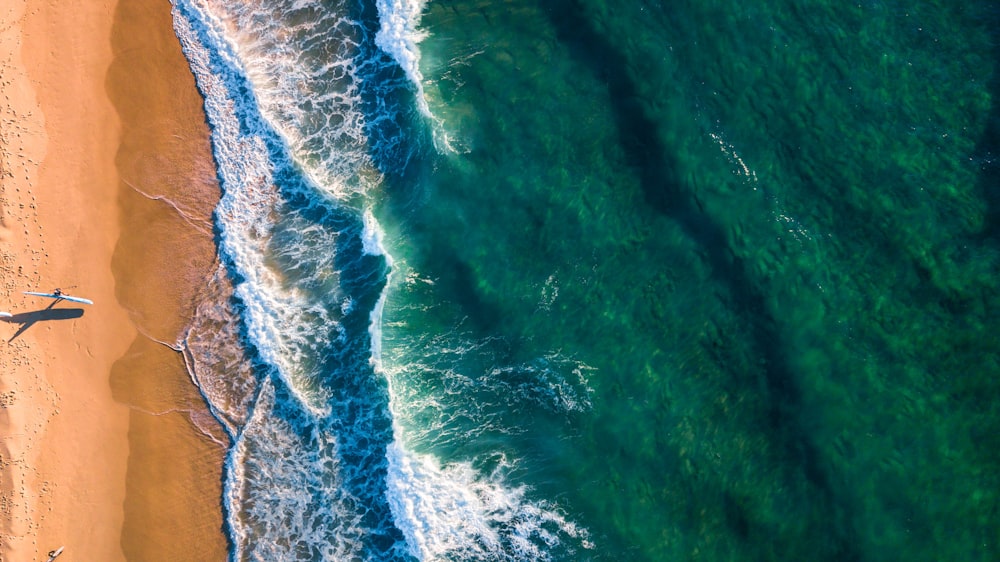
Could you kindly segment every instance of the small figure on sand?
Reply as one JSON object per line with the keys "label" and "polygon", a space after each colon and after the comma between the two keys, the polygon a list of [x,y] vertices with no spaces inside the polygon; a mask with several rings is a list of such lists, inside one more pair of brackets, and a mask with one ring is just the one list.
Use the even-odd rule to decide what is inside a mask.
{"label": "small figure on sand", "polygon": [[72,296],[66,293],[60,288],[56,288],[50,293],[29,291],[25,291],[24,294],[43,297],[53,298],[57,303],[63,300],[78,303],[92,305],[93,303],[91,300],[80,297]]}
{"label": "small figure on sand", "polygon": [[49,557],[47,562],[51,562],[63,552],[65,546],[61,546],[57,549],[52,551],[47,552],[48,557]]}

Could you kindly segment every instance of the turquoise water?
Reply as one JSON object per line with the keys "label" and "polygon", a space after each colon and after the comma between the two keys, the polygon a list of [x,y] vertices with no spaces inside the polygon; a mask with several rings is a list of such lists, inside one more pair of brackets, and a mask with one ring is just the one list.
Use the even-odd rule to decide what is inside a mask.
{"label": "turquoise water", "polygon": [[184,343],[192,376],[233,443],[224,468],[224,507],[233,560],[995,560],[1000,552],[1000,293],[1000,211],[999,8],[994,2],[949,3],[635,2],[620,5],[593,0],[267,1],[238,5],[214,0],[175,0],[175,27],[203,94],[224,196],[215,215],[221,267]]}
{"label": "turquoise water", "polygon": [[428,150],[389,181],[388,199],[377,212],[396,263],[385,311],[383,354],[410,395],[397,414],[415,447],[450,461],[476,459],[487,467],[498,450],[518,461],[507,477],[557,504],[590,534],[593,549],[579,548],[566,559],[829,559],[990,560],[998,553],[998,321],[995,147],[996,8],[993,4],[901,3],[679,2],[439,2],[429,2],[422,19],[421,68],[426,99],[455,150]]}

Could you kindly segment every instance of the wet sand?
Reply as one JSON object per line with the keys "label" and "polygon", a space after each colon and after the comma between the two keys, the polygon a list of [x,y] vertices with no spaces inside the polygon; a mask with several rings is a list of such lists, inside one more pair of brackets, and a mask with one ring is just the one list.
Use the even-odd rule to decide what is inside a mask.
{"label": "wet sand", "polygon": [[[201,102],[171,27],[169,2],[131,0],[75,4],[15,0],[0,7],[0,307],[15,316],[0,324],[0,551],[1,560],[44,560],[46,552],[65,545],[61,560],[224,560],[227,546],[222,531],[220,470],[225,440],[188,377],[179,348],[198,293],[215,262],[210,217],[218,192]],[[22,295],[22,290],[50,290],[57,286],[95,301],[93,306],[51,301]]]}

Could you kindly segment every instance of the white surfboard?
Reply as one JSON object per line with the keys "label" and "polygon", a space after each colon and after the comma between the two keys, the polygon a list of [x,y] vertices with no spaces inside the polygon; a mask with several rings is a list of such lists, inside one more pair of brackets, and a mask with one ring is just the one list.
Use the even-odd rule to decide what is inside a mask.
{"label": "white surfboard", "polygon": [[5,311],[0,311],[0,318],[8,318],[14,316],[10,313]]}
{"label": "white surfboard", "polygon": [[24,294],[51,298],[90,305],[94,304],[91,300],[79,297],[72,296],[61,293],[58,294],[54,293],[32,292],[24,292]]}
{"label": "white surfboard", "polygon": [[48,562],[51,562],[62,553],[65,547],[64,546],[60,546],[57,550],[51,551],[48,553],[49,559],[48,557]]}

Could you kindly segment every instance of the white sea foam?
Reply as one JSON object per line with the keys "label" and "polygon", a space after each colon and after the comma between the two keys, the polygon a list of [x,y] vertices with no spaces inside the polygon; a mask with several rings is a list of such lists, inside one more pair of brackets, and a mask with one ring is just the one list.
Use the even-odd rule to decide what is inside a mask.
{"label": "white sea foam", "polygon": [[442,466],[434,457],[406,452],[398,442],[391,445],[387,453],[389,464],[388,490],[390,505],[397,524],[404,532],[412,555],[425,562],[440,560],[484,560],[495,561],[550,560],[552,548],[561,545],[566,550],[572,550],[569,539],[585,548],[591,547],[586,531],[565,518],[556,507],[545,502],[529,500],[527,488],[505,485],[501,472],[505,467],[502,463],[496,472],[488,476],[481,475],[468,463],[458,463]]}
{"label": "white sea foam", "polygon": [[[488,355],[495,341],[487,339],[473,340],[458,334],[436,335],[421,344],[402,345],[411,361],[387,369],[379,353],[378,366],[390,382],[390,406],[393,412],[395,441],[388,448],[387,496],[397,527],[403,530],[411,555],[425,562],[450,560],[487,561],[551,560],[553,552],[571,553],[577,548],[593,548],[587,531],[565,517],[558,507],[544,500],[531,498],[529,487],[508,485],[505,475],[514,467],[503,457],[490,474],[478,472],[470,461],[445,463],[428,454],[418,454],[405,447],[405,442],[445,443],[460,424],[468,428],[457,438],[466,439],[479,434],[511,434],[517,430],[494,419],[497,404],[509,401],[503,410],[511,411],[530,403],[563,412],[590,408],[587,374],[593,369],[555,354],[527,364],[496,369],[480,374],[464,374],[461,364],[463,358]],[[444,386],[440,392],[429,392],[419,383],[425,376]],[[405,286],[431,286],[414,275],[404,275]],[[476,398],[486,395],[496,403],[483,407]],[[381,323],[381,301],[377,318],[373,314],[373,327]],[[412,357],[423,349],[422,358],[413,362]],[[373,329],[373,337],[381,335],[381,328]]]}
{"label": "white sea foam", "polygon": [[710,137],[716,142],[720,149],[731,161],[737,165],[736,173],[745,177],[755,183],[757,182],[757,177],[756,172],[749,167],[734,147],[723,138],[721,134],[717,133],[709,133]]}
{"label": "white sea foam", "polygon": [[349,11],[314,0],[283,2],[259,0],[235,3],[217,2],[213,0],[190,0],[191,5],[197,2],[227,41],[229,54],[238,64],[242,74],[253,88],[255,103],[263,119],[290,149],[289,156],[296,162],[299,172],[311,180],[313,187],[335,199],[344,199],[356,193],[363,193],[380,179],[369,154],[367,123],[362,110],[362,89],[365,79],[354,58],[363,33],[362,24],[344,16]]}
{"label": "white sea foam", "polygon": [[384,231],[372,212],[371,209],[366,209],[363,214],[364,231],[362,236],[364,252],[369,255],[376,256],[383,256],[387,259],[388,265],[392,265],[391,257],[385,250],[383,244]]}
{"label": "white sea foam", "polygon": [[559,282],[556,274],[552,274],[547,279],[541,291],[541,297],[538,306],[539,310],[545,311],[549,311],[559,294]]}
{"label": "white sea foam", "polygon": [[[261,370],[262,382],[249,413],[225,416],[235,443],[226,462],[225,496],[234,542],[233,559],[286,559],[291,556],[313,559],[364,559],[372,556],[365,538],[387,532],[384,519],[368,521],[373,505],[389,517],[388,505],[354,496],[352,490],[368,495],[367,484],[346,486],[344,478],[362,482],[355,465],[342,466],[339,456],[346,446],[355,460],[381,451],[370,447],[378,438],[365,432],[364,427],[379,427],[371,420],[380,415],[376,399],[361,406],[351,430],[338,429],[338,419],[329,420],[332,404],[329,391],[319,383],[340,330],[338,318],[354,309],[353,299],[342,294],[335,266],[338,232],[317,224],[316,217],[332,213],[329,199],[318,198],[306,182],[296,183],[282,159],[288,138],[276,137],[256,113],[255,91],[245,81],[246,72],[224,32],[228,27],[201,3],[174,4],[175,29],[203,94],[224,193],[215,213],[220,233],[220,250],[236,275],[234,293],[240,302],[244,335],[258,355],[257,362],[270,368]],[[295,400],[275,398],[275,375]],[[290,195],[300,202],[298,207],[289,205],[282,197]],[[221,399],[220,412],[232,406]],[[285,176],[280,190],[277,184],[279,173]],[[340,403],[344,411],[352,411],[350,403]],[[361,172],[339,169],[331,174]],[[376,234],[368,248],[377,248]],[[215,393],[206,389],[205,395],[211,400]]]}
{"label": "white sea foam", "polygon": [[199,295],[193,322],[184,337],[184,357],[190,376],[205,398],[213,414],[222,423],[230,438],[234,438],[240,428],[246,423],[252,402],[257,392],[257,382],[239,338],[239,321],[230,304],[232,288],[224,267],[220,263]]}
{"label": "white sea foam", "polygon": [[428,37],[428,33],[420,28],[420,22],[428,0],[377,0],[376,5],[379,13],[380,29],[376,35],[376,45],[390,55],[403,70],[415,91],[417,108],[429,120],[432,130],[435,147],[441,152],[455,154],[468,152],[468,148],[445,127],[443,120],[432,113],[424,87],[424,78],[420,68],[421,57],[419,43]]}
{"label": "white sea foam", "polygon": [[[382,318],[384,305],[393,284],[390,279],[371,315],[370,330],[375,368],[387,378],[396,440],[388,446],[386,454],[388,462],[387,497],[396,526],[403,532],[410,555],[424,562],[452,560],[485,561],[551,560],[553,551],[571,552],[577,547],[592,548],[587,531],[566,518],[557,507],[543,500],[529,498],[529,487],[507,485],[504,474],[513,467],[504,458],[490,474],[482,474],[469,462],[442,463],[432,455],[415,453],[403,445],[408,438],[428,442],[427,435],[442,429],[449,423],[428,421],[439,415],[468,416],[478,404],[444,404],[433,394],[419,393],[419,377],[437,369],[447,384],[491,387],[503,375],[491,373],[477,379],[465,376],[448,364],[468,355],[484,353],[492,342],[488,340],[472,341],[464,337],[436,336],[427,345],[405,346],[409,351],[425,350],[425,364],[386,369],[382,356]],[[557,409],[583,409],[589,406],[589,390],[585,378],[589,367],[575,362],[573,372],[584,390],[580,392],[544,364],[550,362],[560,368],[569,362],[554,354],[530,369],[549,372],[548,376],[529,375],[518,385],[499,384],[500,393],[513,396],[518,400],[537,394],[541,402]],[[391,276],[401,275],[404,287],[433,286],[433,281],[422,279],[404,263],[398,263]],[[488,419],[474,419],[475,432],[487,432],[498,426]],[[446,388],[444,395],[470,397],[476,393],[453,387]],[[410,416],[421,416],[420,411],[433,411],[432,416],[423,416],[423,424],[413,424]]]}
{"label": "white sea foam", "polygon": [[[445,333],[412,333],[402,325],[393,325],[385,363],[381,367],[389,380],[399,382],[392,387],[393,415],[413,435],[431,435],[449,426],[449,420],[460,418],[475,426],[466,430],[471,435],[499,431],[511,435],[519,430],[515,427],[506,427],[496,419],[499,414],[512,415],[529,408],[541,408],[563,415],[590,410],[592,390],[589,381],[595,369],[580,360],[554,350],[525,361],[512,361],[507,357],[505,341],[491,337],[477,337],[460,325]],[[417,300],[428,298],[414,295],[434,289],[433,281],[422,278],[403,262],[399,262],[392,275],[402,277],[402,282],[390,285],[401,292],[400,300]],[[397,315],[419,317],[427,311],[421,310],[396,311]],[[437,391],[431,392],[422,381],[432,380]]]}
{"label": "white sea foam", "polygon": [[430,118],[431,113],[424,95],[423,77],[419,68],[420,54],[418,43],[426,37],[426,32],[419,29],[420,19],[426,5],[426,0],[376,0],[381,27],[376,36],[376,44],[399,64],[417,91],[419,109]]}
{"label": "white sea foam", "polygon": [[[322,427],[330,412],[329,395],[313,378],[323,368],[315,354],[337,336],[338,320],[356,305],[340,292],[334,261],[338,233],[318,228],[285,204],[275,176],[294,167],[312,181],[281,186],[310,200],[323,191],[322,205],[363,192],[378,178],[369,155],[357,70],[342,51],[356,45],[359,28],[354,22],[335,16],[317,21],[292,12],[315,8],[318,4],[301,0],[276,14],[271,3],[247,2],[226,11],[207,0],[175,0],[174,26],[203,94],[224,193],[217,209],[221,251],[237,275],[234,291],[242,305],[245,335],[266,366],[258,392],[247,392],[242,415],[228,414],[228,427],[236,442],[228,458],[225,495],[236,546],[233,559],[281,559],[294,555],[317,559],[358,559],[364,535],[373,532],[360,518],[367,507],[344,487],[347,476],[338,456],[344,448],[362,449],[363,443],[341,443]],[[424,560],[447,558],[494,560],[548,559],[547,549],[568,539],[587,547],[586,534],[545,501],[529,499],[528,488],[507,486],[500,472],[482,476],[468,462],[443,465],[436,459],[407,452],[400,437],[388,450],[387,502],[412,554]],[[423,3],[387,5],[390,23],[379,45],[398,50],[419,81],[416,26]],[[565,398],[577,388],[574,383],[563,389],[560,376],[534,378],[554,394],[540,392],[529,383],[508,384],[520,371],[491,373],[527,397],[560,409],[576,409],[584,401]],[[385,256],[378,223],[369,211],[363,216],[364,253]],[[382,351],[380,325],[385,292],[370,314],[371,358],[379,368]],[[291,392],[305,412],[283,410],[274,392],[279,382]],[[323,41],[328,35],[339,38],[326,49],[302,50],[302,42]],[[290,154],[296,165],[277,161]],[[332,332],[317,332],[315,326],[331,327]]]}
{"label": "white sea foam", "polygon": [[297,425],[282,413],[271,380],[264,380],[251,418],[241,433],[227,464],[231,469],[226,491],[228,505],[239,506],[231,515],[236,533],[234,560],[286,560],[293,556],[312,559],[333,560],[358,559],[364,551],[364,538],[369,531],[357,506],[361,502],[347,491],[344,483],[346,476],[337,458],[341,447],[334,436],[315,426],[305,428]]}
{"label": "white sea foam", "polygon": [[717,143],[721,151],[730,161],[736,165],[735,173],[745,178],[746,182],[752,187],[753,191],[761,191],[770,202],[772,207],[771,212],[772,217],[777,224],[799,244],[815,242],[813,235],[800,221],[783,210],[781,202],[773,195],[767,192],[759,181],[756,172],[745,161],[736,148],[723,137],[721,133],[709,133],[710,137]]}
{"label": "white sea foam", "polygon": [[[234,290],[243,305],[246,335],[265,363],[274,367],[315,415],[324,415],[326,394],[316,383],[308,358],[314,349],[331,336],[315,331],[316,325],[337,329],[337,318],[330,315],[339,312],[344,296],[332,293],[325,302],[303,294],[301,287],[311,285],[337,286],[326,279],[336,275],[332,261],[337,233],[322,229],[283,208],[274,179],[273,146],[280,146],[280,140],[269,137],[264,125],[238,116],[241,107],[254,103],[240,83],[242,68],[238,66],[225,38],[211,16],[192,7],[191,11],[202,17],[198,31],[183,13],[175,14],[175,26],[205,98],[206,110],[213,127],[213,146],[224,191],[216,211],[222,249],[242,278]],[[281,269],[281,261],[311,268],[306,277],[291,284],[286,278],[292,265]],[[211,41],[214,52],[230,54],[213,62],[197,37],[198,32]],[[226,62],[226,68],[219,68],[219,60]]]}

